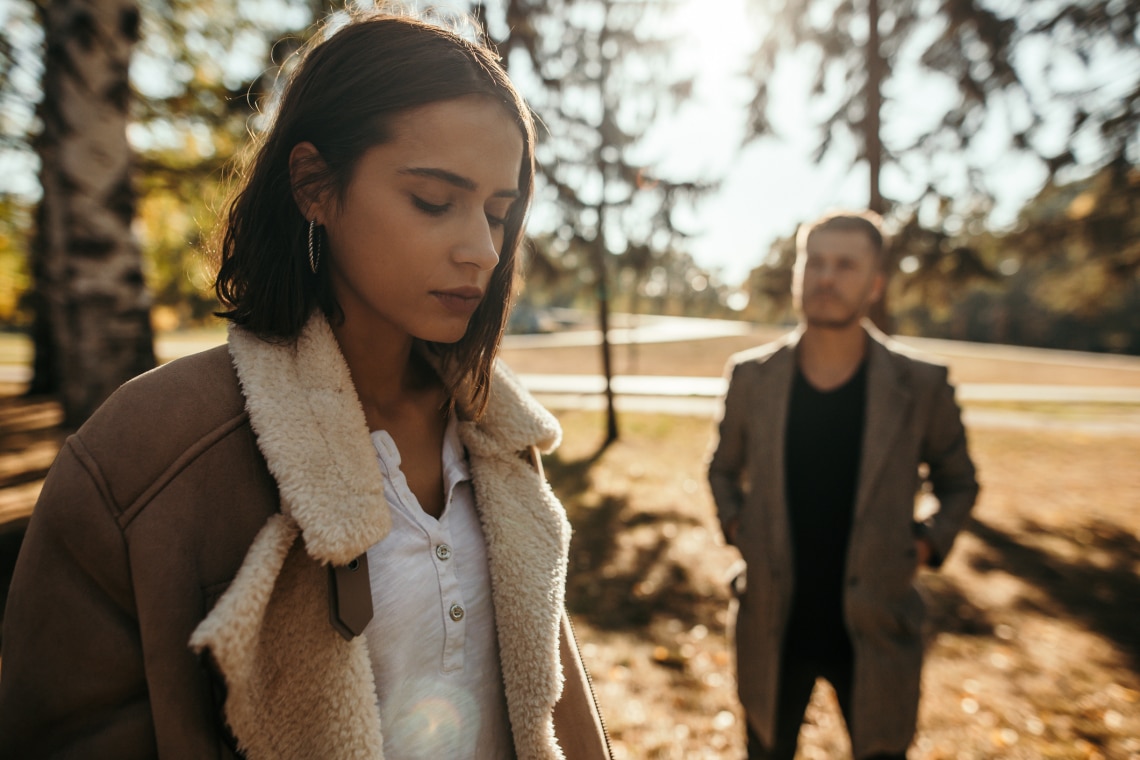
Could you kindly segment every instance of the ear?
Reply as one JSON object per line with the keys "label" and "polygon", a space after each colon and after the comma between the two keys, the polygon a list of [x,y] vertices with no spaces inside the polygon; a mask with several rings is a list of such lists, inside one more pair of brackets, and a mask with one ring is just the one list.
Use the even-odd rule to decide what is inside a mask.
{"label": "ear", "polygon": [[300,211],[305,219],[323,224],[327,222],[330,209],[325,208],[325,194],[320,192],[320,185],[314,180],[327,169],[326,163],[315,146],[310,142],[301,142],[294,146],[289,155],[289,169],[290,183],[294,199]]}
{"label": "ear", "polygon": [[886,275],[880,268],[875,274],[868,300],[868,304],[872,304],[878,302],[882,298],[886,284]]}

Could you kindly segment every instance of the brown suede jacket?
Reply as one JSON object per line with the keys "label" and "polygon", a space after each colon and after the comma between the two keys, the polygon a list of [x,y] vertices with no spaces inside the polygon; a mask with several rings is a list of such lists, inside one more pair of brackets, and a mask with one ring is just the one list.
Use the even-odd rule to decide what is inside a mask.
{"label": "brown suede jacket", "polygon": [[[0,757],[167,758],[383,758],[382,735],[368,654],[362,637],[347,639],[330,623],[330,566],[343,567],[388,533],[389,519],[382,478],[348,371],[324,318],[315,317],[295,344],[270,344],[234,328],[228,346],[176,361],[126,384],[65,444],[47,478],[18,560],[4,621],[0,701]],[[483,419],[460,422],[486,539],[507,704],[518,758],[608,758],[607,740],[562,607],[570,526],[533,453],[558,444],[558,423],[525,393],[506,369],[498,369]]]}

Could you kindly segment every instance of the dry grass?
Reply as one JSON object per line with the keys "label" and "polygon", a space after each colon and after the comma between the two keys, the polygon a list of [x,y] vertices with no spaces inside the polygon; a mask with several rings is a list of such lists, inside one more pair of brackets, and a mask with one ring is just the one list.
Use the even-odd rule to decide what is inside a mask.
{"label": "dry grass", "polygon": [[[1084,437],[1063,433],[981,429],[972,434],[972,448],[985,488],[973,518],[942,572],[924,574],[930,613],[930,644],[918,738],[910,757],[923,760],[1002,758],[1140,758],[1140,523],[1140,437]],[[547,462],[549,477],[568,508],[576,530],[569,588],[570,604],[619,758],[742,758],[741,718],[734,696],[724,623],[727,596],[723,578],[736,553],[719,540],[701,462],[713,428],[706,419],[624,414],[622,440],[598,454],[602,418],[594,412],[561,413],[566,435],[562,449]],[[802,737],[800,758],[846,758],[850,754],[833,694],[822,685],[816,692]]]}
{"label": "dry grass", "polygon": [[[1060,385],[1140,387],[1140,358],[1085,354],[1071,362],[1045,361],[1051,353],[984,345],[936,342],[924,344],[924,351],[949,364],[953,381],[961,383],[1014,383]],[[612,347],[613,374],[618,375],[680,375],[706,377],[721,377],[729,355],[773,339],[785,332],[786,328],[758,325],[747,335],[681,342],[616,345]],[[504,348],[501,356],[518,374],[602,374],[601,350],[596,346],[569,346],[556,348]]]}

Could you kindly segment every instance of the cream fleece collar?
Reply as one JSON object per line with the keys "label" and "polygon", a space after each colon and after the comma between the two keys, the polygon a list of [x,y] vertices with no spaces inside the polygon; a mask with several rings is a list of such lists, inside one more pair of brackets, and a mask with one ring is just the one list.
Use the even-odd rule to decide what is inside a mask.
{"label": "cream fleece collar", "polygon": [[[282,512],[294,519],[300,528],[309,554],[321,563],[344,565],[386,536],[391,522],[383,491],[383,482],[363,411],[348,368],[326,318],[316,312],[293,344],[269,343],[237,326],[230,329],[229,346],[258,444],[279,487]],[[561,437],[557,421],[530,397],[509,370],[499,364],[494,375],[486,413],[480,422],[463,422],[460,435],[471,454],[494,457],[511,456],[534,445],[544,452],[555,448]]]}

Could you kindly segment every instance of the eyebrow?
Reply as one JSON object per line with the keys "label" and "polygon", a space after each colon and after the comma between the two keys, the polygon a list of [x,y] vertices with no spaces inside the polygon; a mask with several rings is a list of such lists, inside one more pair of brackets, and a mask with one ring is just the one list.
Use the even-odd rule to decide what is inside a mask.
{"label": "eyebrow", "polygon": [[[443,169],[422,167],[409,167],[399,170],[400,174],[437,179],[467,191],[475,191],[478,186],[473,180]],[[494,197],[511,198],[518,198],[520,194],[517,189],[505,189],[493,193]]]}

